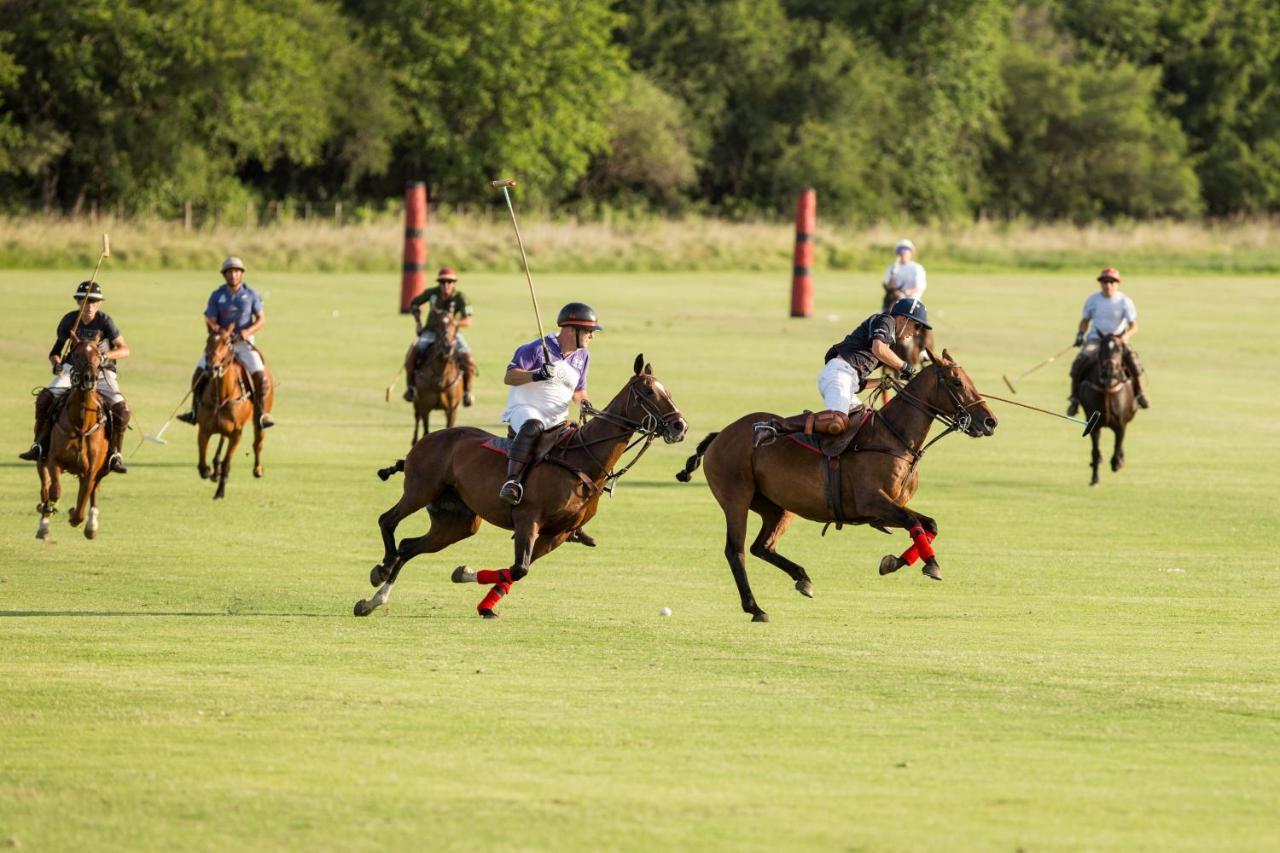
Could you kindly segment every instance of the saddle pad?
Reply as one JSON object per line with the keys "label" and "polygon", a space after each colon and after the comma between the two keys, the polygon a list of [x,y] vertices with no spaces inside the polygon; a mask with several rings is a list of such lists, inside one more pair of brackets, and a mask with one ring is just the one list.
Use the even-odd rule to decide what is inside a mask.
{"label": "saddle pad", "polygon": [[486,441],[482,446],[483,448],[499,454],[506,457],[513,439],[494,437]]}
{"label": "saddle pad", "polygon": [[846,431],[836,436],[821,435],[819,434],[807,435],[803,433],[790,433],[785,436],[809,451],[819,455],[839,455],[839,453],[833,454],[827,452],[837,446],[841,452],[849,446],[862,428],[873,415],[874,411],[869,408],[865,408],[860,419]]}
{"label": "saddle pad", "polygon": [[[535,449],[534,459],[539,459],[560,443],[566,440],[576,432],[577,426],[568,426],[555,435],[553,440],[548,441],[549,436],[544,436]],[[506,457],[509,455],[509,450],[514,438],[494,437],[487,440],[481,447]]]}

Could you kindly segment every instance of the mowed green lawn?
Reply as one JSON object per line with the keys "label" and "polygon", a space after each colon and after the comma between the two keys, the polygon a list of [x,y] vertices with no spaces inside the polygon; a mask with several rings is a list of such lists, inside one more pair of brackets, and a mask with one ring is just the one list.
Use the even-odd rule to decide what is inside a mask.
{"label": "mowed green lawn", "polygon": [[[1280,560],[1277,556],[1280,411],[1273,375],[1280,281],[1144,277],[1128,269],[1125,289],[1138,303],[1154,408],[1135,419],[1125,470],[1088,489],[1088,442],[1068,423],[995,404],[1002,423],[993,439],[947,438],[925,459],[916,506],[939,520],[943,584],[910,570],[879,578],[878,558],[906,547],[906,536],[797,523],[779,549],[809,568],[817,598],[802,599],[782,572],[750,559],[755,593],[774,621],[753,625],[742,611],[723,555],[723,521],[700,473],[689,486],[672,478],[700,437],[748,410],[815,408],[822,351],[878,304],[874,275],[819,275],[815,318],[788,320],[786,275],[537,276],[545,313],[572,298],[591,302],[607,327],[593,347],[592,399],[606,403],[642,350],[692,423],[688,442],[651,451],[589,526],[601,547],[566,546],[537,564],[489,622],[475,616],[482,588],[449,583],[452,566],[502,567],[511,561],[509,537],[495,529],[406,567],[389,607],[364,620],[349,615],[381,550],[375,520],[401,490],[373,475],[408,449],[409,407],[382,398],[410,335],[391,276],[250,274],[270,317],[259,341],[278,374],[277,427],[268,434],[263,481],[238,456],[223,503],[196,477],[194,430],[175,422],[168,446],[145,445],[103,486],[101,537],[89,543],[58,514],[52,544],[36,541],[36,473],[13,457],[29,443],[30,388],[47,380],[44,356],[80,271],[0,274],[0,753],[0,846],[40,849],[422,848],[1241,849],[1280,847]],[[933,276],[928,300],[940,340],[988,391],[1070,342],[1093,271],[1076,275]],[[108,260],[103,273],[107,304],[135,352],[120,372],[141,430],[156,431],[181,396],[202,342],[200,312],[216,275],[133,273]],[[474,303],[479,402],[462,421],[494,429],[505,397],[499,378],[512,348],[535,334],[520,276],[467,276],[460,285]],[[1067,389],[1065,360],[1025,379],[1019,399],[1060,409]],[[415,515],[401,533],[418,535],[427,519]]]}

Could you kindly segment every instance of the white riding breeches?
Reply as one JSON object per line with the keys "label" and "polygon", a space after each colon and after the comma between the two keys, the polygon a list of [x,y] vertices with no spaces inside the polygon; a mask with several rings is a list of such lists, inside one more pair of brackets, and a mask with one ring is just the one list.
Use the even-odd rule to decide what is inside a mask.
{"label": "white riding breeches", "polygon": [[845,360],[837,357],[828,361],[821,372],[818,381],[818,389],[823,399],[826,409],[847,414],[863,405],[856,395],[860,389],[861,380],[856,370]]}
{"label": "white riding breeches", "polygon": [[[252,345],[252,339],[248,341],[238,340],[233,345],[233,353],[236,360],[242,364],[251,376],[265,370],[265,365],[259,353]],[[206,356],[202,353],[197,365],[201,369],[208,368]]]}
{"label": "white riding breeches", "polygon": [[[115,371],[103,369],[100,373],[97,384],[96,389],[101,397],[108,406],[112,406],[124,399],[119,387]],[[71,373],[73,369],[69,363],[63,363],[59,372],[46,387],[57,397],[69,392],[72,385]]]}
{"label": "white riding breeches", "polygon": [[[417,342],[417,348],[420,353],[425,351],[437,338],[434,332],[424,330]],[[456,350],[460,353],[469,353],[470,349],[463,335],[459,333],[455,336]]]}

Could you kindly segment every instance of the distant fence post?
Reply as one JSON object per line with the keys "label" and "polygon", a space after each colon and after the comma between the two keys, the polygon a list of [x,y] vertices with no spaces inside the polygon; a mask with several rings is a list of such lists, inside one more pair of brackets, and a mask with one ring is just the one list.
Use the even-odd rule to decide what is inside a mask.
{"label": "distant fence post", "polygon": [[812,271],[814,256],[814,245],[813,241],[816,224],[816,191],[812,188],[806,188],[799,193],[797,201],[796,216],[796,231],[793,264],[790,317],[810,317],[813,311],[813,292]]}
{"label": "distant fence post", "polygon": [[425,270],[427,254],[425,235],[427,219],[427,196],[425,182],[411,181],[406,185],[405,200],[405,228],[400,307],[400,313],[409,313],[412,299],[425,290],[426,282]]}

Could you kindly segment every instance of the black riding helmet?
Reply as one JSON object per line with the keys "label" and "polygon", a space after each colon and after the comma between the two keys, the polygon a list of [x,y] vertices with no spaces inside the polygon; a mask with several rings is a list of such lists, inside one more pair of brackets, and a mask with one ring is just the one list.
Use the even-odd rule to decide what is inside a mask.
{"label": "black riding helmet", "polygon": [[599,325],[596,313],[589,305],[579,302],[573,302],[567,304],[561,309],[557,318],[557,326],[569,326],[583,329],[587,331],[596,332],[602,331],[602,326]]}
{"label": "black riding helmet", "polygon": [[101,286],[95,281],[84,281],[79,284],[75,293],[74,297],[77,302],[83,301],[87,296],[90,302],[99,302],[103,300],[103,296]]}
{"label": "black riding helmet", "polygon": [[926,329],[932,328],[928,321],[926,306],[918,299],[912,298],[902,298],[895,302],[890,311],[890,316],[904,316],[910,318]]}

